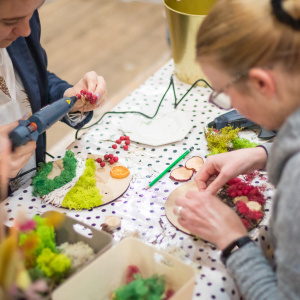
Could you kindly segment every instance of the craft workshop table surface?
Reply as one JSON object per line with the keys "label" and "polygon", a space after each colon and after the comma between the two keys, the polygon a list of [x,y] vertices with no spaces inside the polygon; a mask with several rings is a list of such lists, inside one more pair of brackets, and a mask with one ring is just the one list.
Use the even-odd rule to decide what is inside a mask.
{"label": "craft workshop table surface", "polygon": [[[188,158],[196,155],[203,157],[208,153],[203,130],[206,124],[223,112],[207,102],[210,89],[202,87],[195,87],[180,104],[177,109],[190,113],[193,124],[192,128],[184,139],[175,143],[155,147],[139,144],[132,142],[128,151],[118,148],[117,154],[121,162],[130,169],[133,178],[127,191],[117,200],[104,206],[89,210],[77,211],[57,208],[49,204],[45,205],[39,199],[32,196],[32,187],[29,182],[21,189],[17,191],[2,203],[7,211],[9,220],[6,225],[11,226],[19,208],[27,210],[30,215],[41,214],[49,210],[57,210],[94,227],[100,229],[107,215],[113,215],[122,217],[122,227],[114,233],[114,238],[117,243],[122,237],[132,235],[138,236],[147,244],[168,251],[194,267],[197,271],[196,282],[193,299],[240,299],[240,294],[232,278],[219,260],[220,252],[214,247],[194,237],[181,232],[171,225],[165,215],[164,204],[169,194],[182,183],[172,181],[167,174],[149,190],[145,190],[146,186],[169,165],[190,147],[194,146],[195,150],[184,159],[182,163]],[[116,107],[113,111],[124,111],[131,110],[143,112],[148,115],[153,115],[167,87],[174,68],[172,60],[170,61],[127,97]],[[78,140],[71,145],[71,149],[76,153],[83,152],[103,155],[112,152],[111,146],[122,133],[119,125],[131,115],[107,115],[100,123],[89,130]],[[171,89],[162,104],[158,117],[174,109],[174,98]],[[260,238],[255,240],[262,245],[264,249],[269,249],[266,236],[267,232],[267,226],[261,226]],[[179,81],[175,78],[176,94],[180,98],[190,86]],[[272,192],[269,188],[266,195],[271,200]],[[269,203],[266,210],[269,214]],[[85,228],[79,228],[84,232]],[[61,156],[65,155],[63,150]]]}

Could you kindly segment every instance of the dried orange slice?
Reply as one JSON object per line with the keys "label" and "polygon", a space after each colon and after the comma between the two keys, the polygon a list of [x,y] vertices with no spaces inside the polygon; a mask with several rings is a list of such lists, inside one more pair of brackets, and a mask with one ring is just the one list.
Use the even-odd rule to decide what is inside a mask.
{"label": "dried orange slice", "polygon": [[110,172],[111,177],[115,178],[116,179],[121,179],[127,177],[130,173],[128,169],[129,168],[127,168],[123,166],[116,166],[112,168]]}

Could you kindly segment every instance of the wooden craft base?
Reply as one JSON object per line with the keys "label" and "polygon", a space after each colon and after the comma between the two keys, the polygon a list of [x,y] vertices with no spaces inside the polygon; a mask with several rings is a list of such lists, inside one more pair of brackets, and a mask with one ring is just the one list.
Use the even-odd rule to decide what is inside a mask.
{"label": "wooden craft base", "polygon": [[178,222],[178,218],[179,217],[174,214],[173,210],[176,205],[175,204],[175,199],[179,197],[184,197],[187,192],[191,190],[198,190],[198,189],[194,180],[192,180],[182,185],[173,191],[168,197],[165,203],[165,212],[167,217],[171,224],[181,231],[190,235],[193,235],[189,231],[182,227]]}
{"label": "wooden craft base", "polygon": [[[129,186],[131,179],[131,174],[125,178],[121,179],[116,179],[111,177],[110,174],[111,169],[116,166],[124,166],[118,162],[111,165],[109,162],[105,162],[106,164],[104,168],[101,167],[99,163],[96,162],[96,168],[95,177],[97,182],[96,185],[100,193],[103,197],[101,206],[111,202],[117,199],[125,193]],[[63,169],[63,163],[61,158],[53,163],[53,168],[52,172],[48,176],[48,178],[52,179],[60,174]],[[104,158],[100,155],[94,155],[88,154],[87,158],[97,159],[98,158]]]}

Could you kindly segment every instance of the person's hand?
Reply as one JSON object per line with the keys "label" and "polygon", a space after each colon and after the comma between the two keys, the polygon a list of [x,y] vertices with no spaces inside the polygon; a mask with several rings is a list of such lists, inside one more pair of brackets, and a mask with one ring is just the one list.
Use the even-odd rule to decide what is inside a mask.
{"label": "person's hand", "polygon": [[207,159],[205,163],[196,174],[194,179],[198,187],[199,191],[208,191],[212,194],[216,194],[221,187],[229,180],[239,175],[244,174],[248,174],[255,170],[261,169],[265,167],[267,158],[267,155],[265,151],[262,147],[255,147],[257,148],[246,149],[242,149],[225,153],[215,155],[211,156]]}
{"label": "person's hand", "polygon": [[[11,153],[10,158],[9,168],[8,175],[9,178],[13,178],[17,176],[18,172],[27,164],[30,158],[34,153],[36,148],[36,142],[32,141],[31,141],[24,145],[19,147],[15,149],[15,151]],[[18,121],[14,122],[6,125],[0,126],[0,133],[8,135],[14,128],[18,126]]]}
{"label": "person's hand", "polygon": [[67,89],[64,94],[64,97],[70,97],[75,95],[80,94],[81,90],[86,90],[87,92],[91,92],[98,98],[95,104],[91,104],[88,102],[85,104],[80,100],[77,101],[74,106],[70,112],[80,111],[81,112],[85,112],[93,110],[98,107],[105,102],[107,95],[107,90],[106,83],[103,77],[96,74],[96,72],[92,71],[85,74],[83,78],[71,88]]}
{"label": "person's hand", "polygon": [[216,197],[207,192],[189,191],[185,197],[180,197],[175,200],[177,207],[173,208],[176,215],[178,207],[182,207],[178,220],[179,224],[185,228],[193,234],[214,244],[221,250],[225,249],[230,243],[239,238],[247,235],[247,231],[237,214],[229,207]]}

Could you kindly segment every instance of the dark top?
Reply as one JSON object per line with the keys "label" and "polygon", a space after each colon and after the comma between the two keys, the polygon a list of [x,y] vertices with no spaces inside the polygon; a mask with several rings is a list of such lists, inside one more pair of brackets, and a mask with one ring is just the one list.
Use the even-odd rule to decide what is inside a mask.
{"label": "dark top", "polygon": [[[21,79],[29,99],[33,114],[43,107],[63,97],[64,92],[71,87],[71,85],[57,77],[54,73],[47,72],[47,56],[45,51],[42,47],[40,43],[41,28],[38,11],[35,11],[30,21],[31,33],[27,38],[20,37],[10,45],[7,49],[15,69],[18,73]],[[37,142],[36,155],[36,163],[45,161],[46,141],[46,136],[44,132],[39,138]],[[82,121],[73,128],[78,129],[82,127],[91,120],[93,114],[92,112]],[[65,117],[61,120],[70,126],[69,119]]]}

